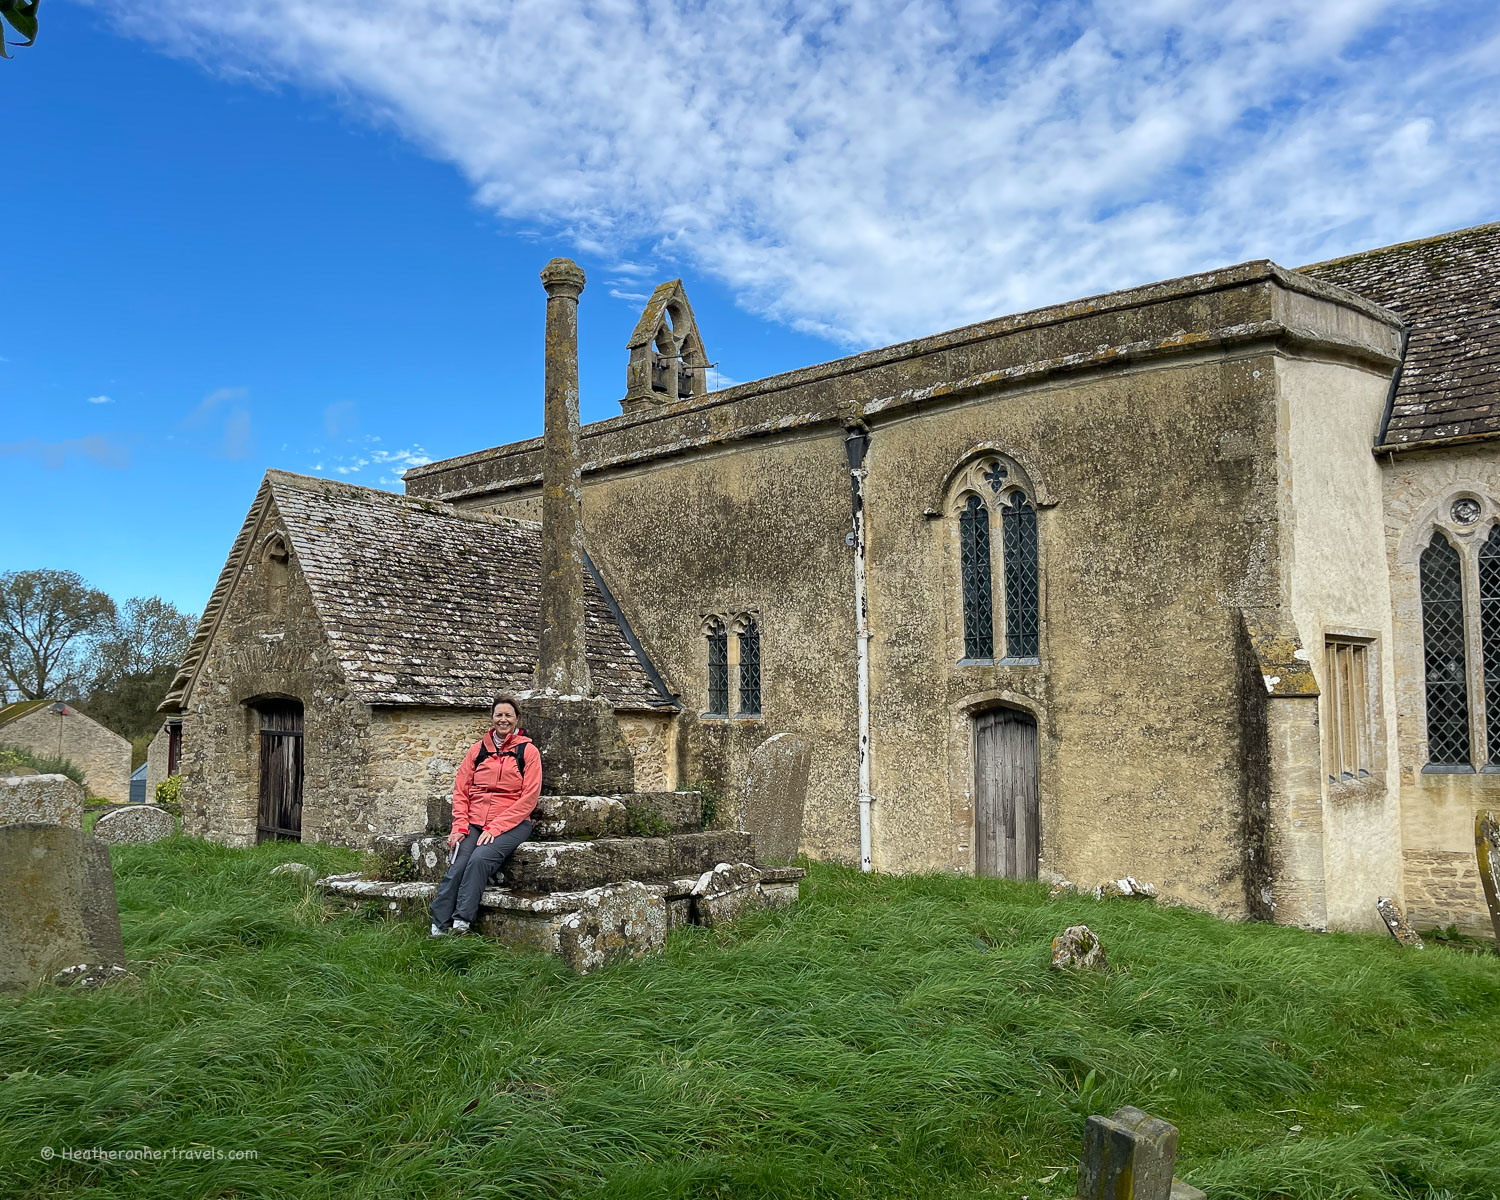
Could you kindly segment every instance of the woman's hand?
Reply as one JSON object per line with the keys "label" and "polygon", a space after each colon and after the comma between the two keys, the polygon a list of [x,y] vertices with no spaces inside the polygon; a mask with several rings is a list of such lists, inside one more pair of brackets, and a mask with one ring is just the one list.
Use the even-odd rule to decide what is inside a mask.
{"label": "woman's hand", "polygon": [[494,840],[494,836],[489,831],[485,830],[478,837],[476,845],[481,846],[488,844]]}
{"label": "woman's hand", "polygon": [[451,855],[466,835],[458,833],[457,831],[450,831],[447,840],[447,847]]}

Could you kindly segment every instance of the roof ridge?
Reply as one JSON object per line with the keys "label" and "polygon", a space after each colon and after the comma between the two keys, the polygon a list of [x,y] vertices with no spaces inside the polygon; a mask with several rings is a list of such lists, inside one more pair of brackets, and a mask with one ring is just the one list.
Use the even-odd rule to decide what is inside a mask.
{"label": "roof ridge", "polygon": [[0,706],[0,725],[4,725],[24,715],[49,702],[46,698],[35,700],[23,700]]}
{"label": "roof ridge", "polygon": [[399,493],[321,476],[306,475],[277,468],[267,468],[264,481],[273,485],[280,484],[307,493],[325,493],[329,487],[341,491],[351,498],[395,504],[411,511],[519,528],[538,528],[541,523],[479,510],[461,508],[447,501],[404,493]]}
{"label": "roof ridge", "polygon": [[1392,251],[1405,250],[1424,245],[1433,244],[1464,235],[1493,229],[1500,230],[1500,220],[1477,224],[1422,238],[1412,239],[1339,256],[1304,265],[1295,269],[1300,272],[1339,264]]}

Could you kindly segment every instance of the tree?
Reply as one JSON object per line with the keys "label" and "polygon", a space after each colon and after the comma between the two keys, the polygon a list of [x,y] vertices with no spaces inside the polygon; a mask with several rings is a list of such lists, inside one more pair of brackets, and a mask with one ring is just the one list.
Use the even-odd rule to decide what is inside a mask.
{"label": "tree", "polygon": [[160,721],[155,709],[165,695],[194,635],[197,615],[184,613],[160,597],[130,599],[94,637],[92,653],[94,667],[86,709],[90,716],[132,740],[154,732]]}
{"label": "tree", "polygon": [[109,626],[116,616],[114,603],[105,593],[88,587],[79,575],[70,571],[41,569],[0,573],[0,676],[25,699],[75,698],[86,681],[82,652],[87,641]]}
{"label": "tree", "polygon": [[26,40],[9,44],[25,47],[33,45],[36,39],[38,28],[37,12],[41,0],[0,0],[0,19],[4,19],[0,26],[0,57],[6,58],[10,57],[4,42],[4,24],[8,24]]}

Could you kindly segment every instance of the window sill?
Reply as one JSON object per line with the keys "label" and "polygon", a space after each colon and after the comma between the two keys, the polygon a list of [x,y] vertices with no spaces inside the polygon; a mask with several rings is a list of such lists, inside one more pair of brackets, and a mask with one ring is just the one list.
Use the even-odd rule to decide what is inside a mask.
{"label": "window sill", "polygon": [[1329,780],[1327,787],[1328,801],[1333,804],[1375,800],[1384,797],[1387,791],[1384,772],[1379,774],[1364,773],[1357,777],[1349,777],[1336,780]]}
{"label": "window sill", "polygon": [[963,658],[958,661],[957,666],[981,666],[985,667],[1008,666],[1040,666],[1040,657],[1003,657],[999,659],[987,658]]}
{"label": "window sill", "polygon": [[1440,764],[1428,763],[1421,768],[1421,774],[1471,774],[1476,772],[1472,764]]}
{"label": "window sill", "polygon": [[721,722],[727,724],[736,722],[749,724],[764,723],[764,714],[736,714],[712,713],[705,712],[699,714],[699,719],[705,721]]}

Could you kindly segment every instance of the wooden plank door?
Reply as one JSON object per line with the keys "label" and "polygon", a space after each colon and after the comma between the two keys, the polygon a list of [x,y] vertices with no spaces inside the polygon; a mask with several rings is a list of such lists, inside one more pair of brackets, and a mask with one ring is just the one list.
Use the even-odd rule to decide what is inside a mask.
{"label": "wooden plank door", "polygon": [[1039,803],[1036,722],[1031,715],[1014,709],[993,709],[976,715],[973,722],[976,797],[975,826],[976,873],[980,875],[1030,879],[1037,877],[1039,853]]}
{"label": "wooden plank door", "polygon": [[258,708],[260,719],[260,784],[257,840],[301,840],[301,822],[303,762],[303,707],[298,701],[269,703]]}

